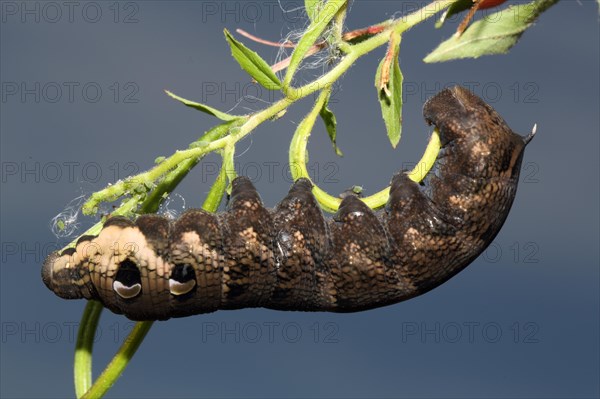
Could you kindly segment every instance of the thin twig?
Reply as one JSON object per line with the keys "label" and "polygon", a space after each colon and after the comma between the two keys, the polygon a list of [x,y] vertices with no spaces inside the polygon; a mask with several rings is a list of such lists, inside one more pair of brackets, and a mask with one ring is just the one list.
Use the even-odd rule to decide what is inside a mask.
{"label": "thin twig", "polygon": [[269,46],[276,47],[282,47],[293,48],[297,45],[296,44],[288,40],[287,41],[282,43],[278,42],[271,41],[264,39],[260,38],[249,33],[242,29],[238,28],[236,32],[245,37],[250,39],[255,42]]}

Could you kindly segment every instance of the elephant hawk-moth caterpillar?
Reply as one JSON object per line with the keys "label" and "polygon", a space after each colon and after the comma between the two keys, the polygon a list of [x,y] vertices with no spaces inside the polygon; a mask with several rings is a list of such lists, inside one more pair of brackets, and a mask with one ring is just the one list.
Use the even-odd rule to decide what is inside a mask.
{"label": "elephant hawk-moth caterpillar", "polygon": [[214,214],[199,210],[188,210],[175,221],[156,215],[141,215],[134,222],[121,217],[109,217],[98,236],[81,236],[75,247],[51,254],[44,263],[42,274],[44,283],[60,297],[100,300],[106,308],[135,320],[160,320],[228,309],[259,307],[282,310],[346,312],[360,311],[396,303],[424,293],[443,283],[466,267],[491,243],[505,221],[515,197],[524,148],[531,138],[515,134],[492,108],[465,88],[455,87],[442,91],[426,102],[423,113],[426,121],[438,129],[442,147],[435,163],[435,172],[430,172],[422,185],[411,181],[404,172],[392,177],[389,201],[384,209],[374,212],[355,196],[345,196],[334,218],[325,218],[311,190],[311,181],[304,179],[296,180],[285,198],[272,210],[266,209],[250,181],[243,177],[235,178],[226,212]]}

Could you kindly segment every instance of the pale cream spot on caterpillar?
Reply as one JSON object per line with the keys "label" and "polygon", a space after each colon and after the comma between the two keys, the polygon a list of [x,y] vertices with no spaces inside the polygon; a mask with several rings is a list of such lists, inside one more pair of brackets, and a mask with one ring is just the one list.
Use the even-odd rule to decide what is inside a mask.
{"label": "pale cream spot on caterpillar", "polygon": [[259,204],[253,201],[244,201],[243,203],[243,207],[248,208],[251,210],[254,210],[258,209],[259,205]]}
{"label": "pale cream spot on caterpillar", "polygon": [[406,231],[404,235],[404,242],[410,243],[411,246],[413,250],[417,250],[423,247],[423,242],[422,235],[420,231],[413,227],[409,227]]}
{"label": "pale cream spot on caterpillar", "polygon": [[483,157],[487,156],[491,154],[489,147],[485,142],[481,141],[477,141],[473,146],[471,151],[474,156],[479,157]]}
{"label": "pale cream spot on caterpillar", "polygon": [[175,280],[171,279],[169,279],[169,289],[171,293],[172,294],[177,296],[178,295],[183,295],[189,293],[196,285],[196,284],[195,280],[191,280],[184,283],[181,283]]}
{"label": "pale cream spot on caterpillar", "polygon": [[186,294],[196,287],[196,281],[195,272],[192,266],[188,264],[179,264],[174,266],[171,272],[171,277],[169,280],[169,290],[172,294],[177,296]]}
{"label": "pale cream spot on caterpillar", "polygon": [[184,233],[183,233],[181,237],[181,241],[186,250],[190,252],[188,253],[193,253],[195,248],[197,248],[201,245],[201,241],[200,237],[197,232],[193,231],[188,231]]}
{"label": "pale cream spot on caterpillar", "polygon": [[130,299],[136,297],[141,291],[141,284],[137,283],[130,287],[125,285],[116,279],[113,283],[113,288],[116,293],[121,297],[125,299]]}
{"label": "pale cream spot on caterpillar", "polygon": [[449,203],[463,211],[467,210],[465,206],[466,201],[464,197],[461,195],[451,195],[448,199]]}
{"label": "pale cream spot on caterpillar", "polygon": [[257,237],[257,235],[252,226],[240,232],[240,236],[246,240],[255,240]]}

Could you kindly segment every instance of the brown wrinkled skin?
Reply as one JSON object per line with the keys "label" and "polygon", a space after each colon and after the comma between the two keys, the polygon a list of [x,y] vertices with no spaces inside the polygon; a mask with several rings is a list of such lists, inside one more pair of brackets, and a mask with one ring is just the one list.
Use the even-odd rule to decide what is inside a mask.
{"label": "brown wrinkled skin", "polygon": [[[440,92],[424,105],[425,120],[439,129],[442,147],[435,166],[422,185],[413,182],[402,172],[392,178],[389,201],[384,209],[374,212],[355,196],[347,196],[332,219],[324,217],[311,191],[311,182],[299,179],[274,210],[265,209],[249,179],[241,177],[235,180],[227,211],[214,215],[197,209],[189,211],[173,222],[156,215],[141,216],[134,222],[121,218],[110,218],[98,237],[82,237],[76,248],[49,255],[41,274],[47,286],[61,297],[97,299],[108,308],[133,320],[159,320],[227,309],[258,307],[282,310],[352,312],[393,304],[424,293],[443,283],[466,267],[491,243],[505,221],[515,196],[523,152],[531,136],[525,139],[513,132],[493,109],[464,88],[456,87]],[[115,280],[138,289],[139,293],[129,298],[119,295],[113,285]],[[169,278],[195,286],[188,292],[170,291]],[[176,267],[191,271],[185,277],[177,278]]]}

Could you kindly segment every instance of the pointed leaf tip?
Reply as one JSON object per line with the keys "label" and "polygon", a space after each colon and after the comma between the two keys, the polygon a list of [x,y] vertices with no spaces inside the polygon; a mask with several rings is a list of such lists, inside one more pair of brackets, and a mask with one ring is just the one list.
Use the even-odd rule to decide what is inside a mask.
{"label": "pointed leaf tip", "polygon": [[172,98],[182,103],[187,106],[198,110],[208,114],[216,117],[224,121],[229,121],[240,118],[239,116],[229,114],[218,110],[214,108],[207,105],[188,100],[177,95],[173,93],[168,90],[165,90],[165,93]]}
{"label": "pointed leaf tip", "polygon": [[328,95],[327,98],[324,102],[319,114],[326,128],[328,135],[333,146],[335,152],[337,156],[343,156],[342,152],[337,145],[336,139],[337,133],[337,123],[335,115],[327,106],[329,99]]}

